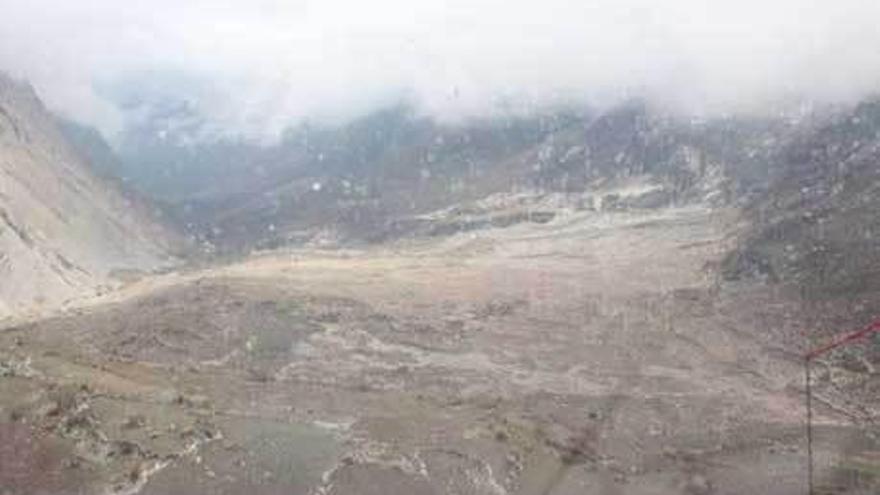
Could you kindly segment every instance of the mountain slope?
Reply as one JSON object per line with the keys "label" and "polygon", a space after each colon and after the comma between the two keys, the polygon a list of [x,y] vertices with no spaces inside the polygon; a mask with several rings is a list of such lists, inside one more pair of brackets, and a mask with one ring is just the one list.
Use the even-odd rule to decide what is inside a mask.
{"label": "mountain slope", "polygon": [[848,112],[834,115],[801,130],[781,146],[776,160],[780,177],[772,182],[766,195],[752,205],[747,212],[754,222],[754,229],[743,241],[741,248],[730,256],[726,264],[728,278],[737,278],[757,274],[779,282],[800,285],[810,292],[836,295],[855,294],[880,289],[877,280],[880,268],[877,234],[880,224],[876,213],[880,203],[880,102],[867,101]]}
{"label": "mountain slope", "polygon": [[154,268],[167,261],[172,237],[153,220],[143,207],[124,195],[115,185],[97,178],[86,163],[64,139],[50,113],[46,111],[31,87],[0,74],[0,317],[39,307],[51,306],[112,282],[111,275],[122,270],[145,270]]}
{"label": "mountain slope", "polygon": [[[158,124],[127,131],[121,146],[120,176],[167,206],[165,210],[195,237],[226,252],[297,243],[331,232],[342,240],[375,241],[408,233],[407,225],[421,225],[426,214],[496,195],[561,193],[575,204],[585,205],[596,199],[606,207],[655,207],[692,202],[730,203],[765,187],[774,168],[769,165],[780,136],[790,131],[791,124],[784,119],[732,118],[702,122],[671,115],[636,100],[595,115],[580,108],[535,115],[444,123],[424,117],[403,105],[382,109],[340,127],[303,125],[290,129],[279,144],[267,147],[241,142],[194,141],[188,133]],[[635,198],[623,198],[609,192],[635,180],[650,192]]]}

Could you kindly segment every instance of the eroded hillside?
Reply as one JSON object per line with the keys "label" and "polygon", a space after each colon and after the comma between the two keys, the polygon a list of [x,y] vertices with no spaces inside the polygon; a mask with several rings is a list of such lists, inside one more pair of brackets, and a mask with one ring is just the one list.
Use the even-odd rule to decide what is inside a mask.
{"label": "eroded hillside", "polygon": [[157,224],[143,205],[127,197],[112,183],[98,179],[83,160],[72,150],[56,127],[55,120],[43,106],[31,87],[0,74],[0,318],[30,310],[55,307],[65,300],[114,284],[112,274],[153,269],[169,261],[171,235]]}

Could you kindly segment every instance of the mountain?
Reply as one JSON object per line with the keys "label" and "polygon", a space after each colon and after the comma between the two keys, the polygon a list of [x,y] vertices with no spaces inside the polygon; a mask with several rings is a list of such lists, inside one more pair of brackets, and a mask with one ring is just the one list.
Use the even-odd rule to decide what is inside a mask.
{"label": "mountain", "polygon": [[[92,171],[104,180],[119,181],[124,182],[123,171],[123,162],[97,129],[63,117],[57,117],[57,125],[63,136],[78,155],[86,161]],[[129,194],[133,191],[125,191]]]}
{"label": "mountain", "polygon": [[553,218],[560,206],[571,209],[652,208],[695,203],[732,207],[742,212],[743,226],[723,267],[727,280],[752,278],[805,286],[817,293],[869,290],[880,262],[874,248],[876,185],[880,103],[867,101],[856,107],[814,110],[808,113],[762,117],[733,116],[698,119],[671,114],[642,101],[633,101],[602,111],[572,109],[531,115],[450,123],[437,122],[404,105],[385,107],[342,126],[303,124],[289,129],[277,144],[266,146],[242,140],[199,138],[207,133],[196,109],[184,102],[157,105],[123,135],[117,174],[163,205],[166,214],[206,246],[226,252],[300,244],[328,237],[337,243],[376,242],[409,235],[432,235]]}
{"label": "mountain", "polygon": [[86,161],[65,138],[55,119],[44,107],[31,87],[0,74],[0,317],[27,310],[54,306],[66,300],[114,284],[125,271],[151,270],[171,261],[174,237],[156,221],[151,210],[134,196],[126,194],[115,181],[101,179]]}
{"label": "mountain", "polygon": [[327,226],[337,227],[360,240],[381,229],[387,219],[403,214],[429,211],[462,200],[479,198],[493,192],[511,190],[525,175],[524,164],[510,160],[535,145],[557,125],[557,117],[477,121],[464,126],[445,125],[417,114],[409,107],[393,105],[341,126],[300,125],[288,130],[279,143],[268,147],[242,141],[191,141],[192,130],[171,129],[152,120],[126,132],[118,151],[124,162],[122,176],[146,194],[165,204],[166,212],[193,235],[224,249],[239,250],[261,245],[287,243],[300,232]]}
{"label": "mountain", "polygon": [[[772,168],[769,164],[776,137],[787,132],[791,124],[783,119],[720,119],[700,121],[668,115],[636,100],[603,112],[574,109],[521,116],[443,123],[421,115],[405,104],[384,108],[341,126],[301,124],[288,130],[278,144],[267,146],[235,140],[199,140],[199,120],[189,107],[166,105],[125,132],[120,145],[121,177],[165,205],[165,212],[193,236],[222,251],[238,251],[305,242],[329,231],[343,242],[370,242],[402,235],[423,224],[422,215],[500,194],[561,194],[578,204],[593,203],[608,195],[605,207],[654,207],[692,201],[733,202],[766,186]],[[627,199],[618,197],[626,181],[643,183],[647,194]],[[438,231],[455,231],[455,225],[448,225]]]}
{"label": "mountain", "polygon": [[[852,108],[811,119],[781,141],[774,152],[775,178],[769,182],[765,193],[745,206],[742,215],[748,226],[740,234],[722,264],[723,275],[731,283],[749,286],[761,281],[778,294],[788,294],[788,298],[799,301],[802,325],[795,339],[802,339],[804,330],[814,337],[814,343],[822,342],[847,329],[857,328],[877,318],[880,305],[880,221],[876,213],[880,210],[880,101],[866,101]],[[868,358],[857,358],[859,370],[864,370],[864,363],[880,361],[880,345],[854,346],[843,353],[843,357],[867,354]]]}
{"label": "mountain", "polygon": [[755,223],[755,228],[745,240],[740,250],[728,260],[727,272],[730,279],[756,274],[778,281],[802,284],[824,291],[856,291],[880,288],[876,281],[880,268],[876,234],[880,226],[876,213],[880,204],[880,102],[864,102],[849,112],[834,115],[805,127],[783,144],[777,152],[776,162],[781,174],[771,185],[767,194],[749,207],[748,213]]}
{"label": "mountain", "polygon": [[[101,298],[75,301],[68,312],[7,327],[0,334],[0,414],[0,477],[11,493],[208,494],[269,493],[488,493],[550,494],[589,493],[801,493],[804,486],[803,351],[870,316],[880,305],[875,278],[880,109],[873,103],[804,116],[685,118],[636,101],[600,112],[563,112],[455,123],[437,122],[398,105],[338,126],[299,125],[275,145],[190,139],[202,133],[187,107],[162,109],[184,128],[151,121],[112,150],[95,132],[67,122],[59,130],[26,86],[8,83],[2,100],[3,242],[9,260],[4,288],[70,298],[113,279],[111,267],[148,268],[160,264],[173,237],[157,225],[148,202],[125,188],[134,185],[206,248],[237,253],[289,246],[145,277]],[[880,346],[854,346],[814,366],[816,487],[823,493],[878,493],[878,442],[869,430],[878,416],[876,377]]]}

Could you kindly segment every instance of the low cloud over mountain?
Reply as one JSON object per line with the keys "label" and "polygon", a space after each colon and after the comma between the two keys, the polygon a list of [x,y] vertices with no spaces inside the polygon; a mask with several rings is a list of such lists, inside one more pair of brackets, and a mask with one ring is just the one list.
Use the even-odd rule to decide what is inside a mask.
{"label": "low cloud over mountain", "polygon": [[693,113],[770,112],[808,102],[852,102],[874,92],[880,82],[880,32],[876,28],[880,4],[870,0],[819,1],[807,0],[701,2],[693,0],[660,3],[646,0],[572,2],[565,0],[519,3],[490,0],[411,2],[384,0],[379,2],[242,0],[180,2],[159,0],[137,6],[104,0],[73,4],[51,0],[6,4],[0,24],[0,66],[32,81],[49,106],[70,117],[96,126],[111,137],[166,94],[185,99],[211,125],[207,136],[232,135],[263,141],[275,141],[287,127],[305,119],[343,122],[402,98],[427,113],[447,119],[501,112],[516,112],[574,102],[606,107],[623,98],[647,96],[671,107]]}

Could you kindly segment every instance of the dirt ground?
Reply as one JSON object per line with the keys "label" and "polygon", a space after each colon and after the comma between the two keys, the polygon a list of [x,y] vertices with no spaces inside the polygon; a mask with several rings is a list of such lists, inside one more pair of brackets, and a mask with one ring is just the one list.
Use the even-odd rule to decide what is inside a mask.
{"label": "dirt ground", "polygon": [[[603,494],[802,494],[806,492],[803,379],[797,339],[776,338],[797,333],[803,305],[778,290],[721,284],[716,269],[738,224],[733,212],[687,207],[642,212],[576,213],[546,223],[482,230],[439,239],[411,240],[369,249],[338,251],[298,250],[260,254],[235,264],[148,278],[95,300],[80,301],[48,319],[16,322],[0,334],[0,493],[241,494]],[[857,422],[823,384],[825,370],[817,378],[816,443],[817,493],[877,493],[880,456],[871,428]]]}

